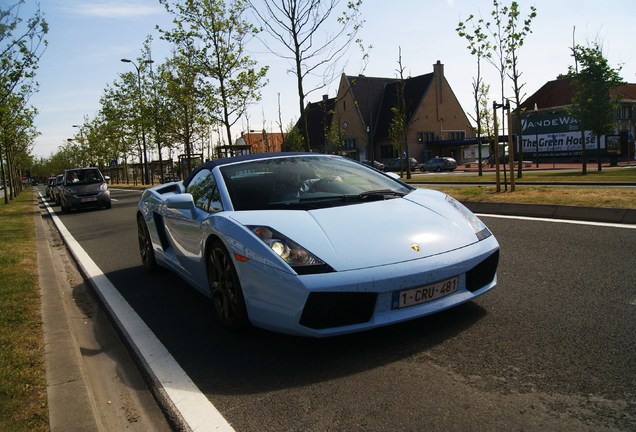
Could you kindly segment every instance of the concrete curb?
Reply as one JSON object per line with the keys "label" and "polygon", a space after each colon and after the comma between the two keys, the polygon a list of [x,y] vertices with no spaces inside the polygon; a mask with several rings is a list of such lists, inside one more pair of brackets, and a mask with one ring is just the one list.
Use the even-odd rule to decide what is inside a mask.
{"label": "concrete curb", "polygon": [[105,430],[99,419],[81,358],[80,349],[74,335],[62,294],[58,275],[65,275],[53,258],[47,238],[45,225],[41,213],[36,210],[35,215],[37,262],[42,300],[42,315],[44,334],[47,387],[49,414],[49,426],[51,431],[101,431]]}

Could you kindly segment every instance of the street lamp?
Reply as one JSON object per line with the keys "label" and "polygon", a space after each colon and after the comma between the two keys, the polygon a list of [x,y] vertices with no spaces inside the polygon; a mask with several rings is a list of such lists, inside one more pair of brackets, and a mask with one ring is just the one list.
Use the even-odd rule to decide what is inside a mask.
{"label": "street lamp", "polygon": [[535,154],[536,160],[536,168],[539,168],[539,152],[538,131],[537,122],[538,108],[537,103],[535,103],[534,106],[534,122],[535,136],[536,156]]}
{"label": "street lamp", "polygon": [[87,152],[85,140],[83,134],[83,130],[82,125],[75,124],[71,126],[74,128],[78,128],[79,129],[80,141],[80,153],[82,160],[82,162],[81,160],[83,166],[88,166],[87,157],[88,152]]}
{"label": "street lamp", "polygon": [[[147,185],[150,184],[149,167],[148,169],[147,151],[145,134],[144,125],[143,119],[142,118],[141,125],[143,152],[144,183]],[[143,117],[143,105],[142,94],[141,75],[140,70],[136,63],[129,59],[122,58],[121,62],[127,63],[131,63],[135,67],[138,77],[139,100],[140,106],[140,113]],[[146,60],[142,63],[146,64],[150,64],[154,62],[153,60]]]}

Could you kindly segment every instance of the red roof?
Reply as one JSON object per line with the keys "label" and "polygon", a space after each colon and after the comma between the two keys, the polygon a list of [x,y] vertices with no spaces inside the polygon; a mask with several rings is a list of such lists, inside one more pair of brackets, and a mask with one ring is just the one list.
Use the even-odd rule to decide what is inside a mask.
{"label": "red roof", "polygon": [[[529,97],[525,102],[521,104],[521,108],[525,108],[528,111],[533,110],[536,102],[538,109],[545,109],[570,105],[575,93],[572,83],[572,77],[562,76],[555,80],[547,82],[539,90]],[[625,99],[629,99],[636,100],[636,84],[624,84],[617,87],[611,91],[611,96],[620,100]]]}

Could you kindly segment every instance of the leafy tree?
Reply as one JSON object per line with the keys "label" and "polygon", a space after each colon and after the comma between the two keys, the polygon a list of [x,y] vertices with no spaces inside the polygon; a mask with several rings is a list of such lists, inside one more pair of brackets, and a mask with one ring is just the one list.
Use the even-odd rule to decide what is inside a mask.
{"label": "leafy tree", "polygon": [[[131,107],[130,95],[124,95],[117,91],[116,87],[108,86],[100,99],[101,108],[98,114],[104,124],[105,139],[110,143],[110,151],[114,160],[118,160],[122,159],[124,162],[124,173],[126,183],[129,183],[128,172],[128,156],[134,151],[134,147],[130,144],[134,141],[130,138],[132,134],[130,121]],[[115,181],[120,182],[119,177]],[[117,176],[119,175],[119,171],[117,171]]]}
{"label": "leafy tree", "polygon": [[0,6],[0,105],[5,103],[5,101],[20,85],[33,79],[41,56],[46,48],[47,42],[44,38],[48,31],[48,25],[41,12],[38,1],[32,17],[25,20],[20,15],[22,6],[26,0],[20,0],[12,4]]}
{"label": "leafy tree", "polygon": [[569,112],[576,118],[582,132],[582,174],[586,175],[586,168],[587,160],[584,133],[586,129],[590,130],[596,137],[598,157],[598,171],[602,171],[601,160],[600,137],[605,134],[612,132],[614,128],[614,115],[617,108],[617,101],[611,98],[611,90],[624,83],[619,74],[621,68],[614,69],[610,66],[608,61],[604,56],[600,44],[595,42],[590,46],[586,47],[578,45],[573,48],[573,57],[581,69],[577,72],[573,67],[569,67],[569,75],[573,80],[575,92]]}
{"label": "leafy tree", "polygon": [[36,113],[35,108],[27,106],[24,95],[13,94],[8,96],[0,107],[0,167],[3,183],[8,186],[5,195],[5,203],[19,194],[22,188],[20,180],[22,171],[31,166],[31,159],[29,155],[35,138],[37,134],[33,124]]}
{"label": "leafy tree", "polygon": [[292,123],[288,124],[287,131],[285,137],[283,151],[303,151],[304,147],[304,139],[302,135],[296,126]]}
{"label": "leafy tree", "polygon": [[[338,75],[339,70],[338,65],[353,42],[362,47],[357,35],[363,24],[359,10],[363,0],[342,1],[338,0],[263,0],[259,1],[247,0],[264,29],[271,37],[271,41],[262,40],[268,50],[279,57],[292,62],[293,66],[290,72],[296,76],[299,112],[302,128],[305,150],[311,151],[305,107],[305,100],[310,93],[323,88],[333,81]],[[311,89],[306,88],[306,79],[311,76],[323,77],[323,82]]]}
{"label": "leafy tree", "polygon": [[176,1],[172,5],[170,0],[160,0],[167,10],[175,15],[176,29],[163,32],[164,38],[178,45],[189,44],[193,49],[196,43],[195,59],[197,63],[197,72],[214,82],[207,84],[207,107],[213,119],[225,127],[228,144],[233,144],[231,128],[242,116],[250,103],[260,101],[260,90],[263,86],[268,67],[257,68],[257,62],[247,54],[245,46],[247,41],[260,30],[242,18],[247,6],[246,0],[184,0]]}
{"label": "leafy tree", "polygon": [[28,156],[36,133],[32,123],[37,110],[28,106],[28,100],[37,87],[34,79],[40,58],[46,47],[45,35],[48,31],[48,26],[41,13],[38,2],[33,15],[25,20],[20,12],[25,0],[19,0],[12,4],[0,4],[0,121],[1,125],[0,158],[0,173],[2,181],[11,188],[5,194],[5,203],[21,189],[20,172],[30,166],[32,159]]}
{"label": "leafy tree", "polygon": [[186,41],[158,70],[159,80],[165,83],[158,90],[161,97],[164,101],[164,109],[171,113],[163,131],[166,137],[168,150],[171,152],[177,144],[182,145],[188,165],[186,175],[193,168],[190,164],[191,157],[194,153],[194,143],[199,135],[212,124],[206,113],[203,101],[204,95],[203,84],[197,70],[196,51],[192,45],[192,41]]}

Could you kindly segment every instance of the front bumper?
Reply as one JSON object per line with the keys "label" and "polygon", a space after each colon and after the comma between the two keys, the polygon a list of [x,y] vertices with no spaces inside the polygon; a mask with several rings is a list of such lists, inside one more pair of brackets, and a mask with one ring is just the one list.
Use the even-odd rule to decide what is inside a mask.
{"label": "front bumper", "polygon": [[[279,332],[316,337],[324,337],[357,332],[417,318],[441,311],[471,300],[495,287],[497,282],[496,272],[499,256],[499,246],[495,238],[491,237],[463,248],[423,259],[372,268],[323,274],[298,276],[272,270],[259,274],[252,272],[240,275],[247,304],[249,317],[254,325]],[[432,301],[398,309],[393,308],[393,292],[426,286],[455,276],[459,276],[459,287],[454,293]]]}

